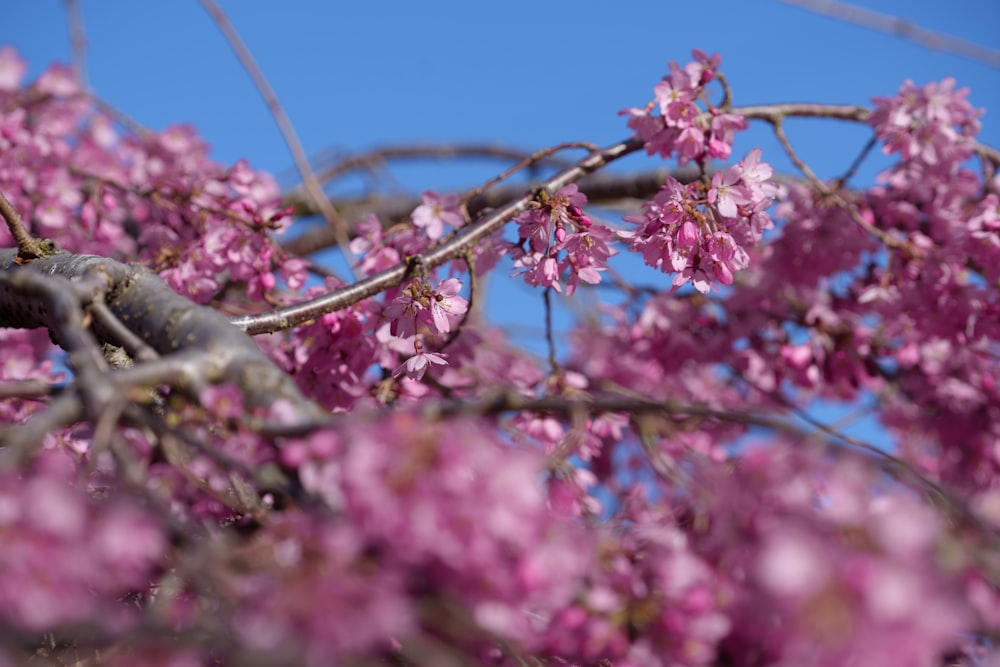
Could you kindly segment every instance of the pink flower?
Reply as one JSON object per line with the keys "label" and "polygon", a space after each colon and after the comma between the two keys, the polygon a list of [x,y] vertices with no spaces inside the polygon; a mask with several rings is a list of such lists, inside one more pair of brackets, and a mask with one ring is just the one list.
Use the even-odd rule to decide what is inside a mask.
{"label": "pink flower", "polygon": [[444,355],[426,352],[424,350],[423,345],[419,338],[415,338],[414,342],[415,354],[409,358],[393,372],[393,377],[397,378],[404,374],[410,379],[417,381],[421,379],[427,370],[433,365],[448,365]]}
{"label": "pink flower", "polygon": [[523,275],[526,283],[533,286],[553,287],[556,291],[561,292],[561,287],[558,281],[559,275],[558,261],[549,253],[536,252],[532,253],[521,253],[514,263],[515,271],[513,275]]}
{"label": "pink flower", "polygon": [[541,209],[530,209],[518,215],[516,219],[519,237],[527,240],[531,249],[536,252],[543,252],[548,246],[552,233],[550,213]]}
{"label": "pink flower", "polygon": [[698,85],[707,85],[714,77],[715,71],[720,67],[722,58],[720,54],[716,53],[709,56],[702,50],[697,48],[692,50],[692,56],[696,61],[688,64],[686,68],[693,81],[697,81]]}
{"label": "pink flower", "polygon": [[431,289],[429,285],[420,279],[416,279],[407,284],[396,298],[386,306],[384,313],[391,323],[391,332],[393,336],[407,337],[412,336],[425,326],[437,333],[449,333],[453,324],[457,323],[467,310],[468,302],[458,294],[462,288],[462,282],[455,278],[439,281],[436,289]]}
{"label": "pink flower", "polygon": [[458,294],[462,288],[462,284],[456,277],[439,282],[433,296],[430,301],[430,310],[434,325],[439,333],[449,333],[451,329],[451,321],[456,320],[467,312],[468,302]]}
{"label": "pink flower", "polygon": [[12,46],[8,45],[0,49],[0,91],[15,91],[19,86],[23,77],[27,70],[27,63],[21,58],[16,49]]}
{"label": "pink flower", "polygon": [[387,305],[384,313],[391,323],[390,331],[393,336],[407,337],[417,334],[418,325],[417,318],[425,308],[418,298],[415,298],[411,291],[404,289],[403,293]]}
{"label": "pink flower", "polygon": [[746,129],[748,125],[746,120],[741,116],[733,114],[718,114],[713,117],[709,142],[709,152],[712,157],[725,160],[729,158],[735,132]]}
{"label": "pink flower", "polygon": [[457,229],[464,224],[464,218],[459,210],[460,200],[456,194],[449,194],[442,197],[433,191],[425,191],[422,196],[422,204],[414,210],[411,217],[415,226],[423,229],[431,240],[436,240],[443,235],[445,224]]}
{"label": "pink flower", "polygon": [[736,218],[739,214],[737,206],[749,204],[751,200],[745,188],[740,184],[741,176],[741,168],[737,165],[730,168],[724,172],[715,172],[712,181],[712,186],[708,193],[708,202],[715,205],[721,215],[727,218]]}

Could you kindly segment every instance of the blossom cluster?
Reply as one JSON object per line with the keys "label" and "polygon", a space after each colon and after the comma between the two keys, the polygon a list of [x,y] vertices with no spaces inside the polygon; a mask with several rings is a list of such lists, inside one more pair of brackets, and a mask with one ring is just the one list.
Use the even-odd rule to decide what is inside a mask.
{"label": "blossom cluster", "polygon": [[[643,142],[649,155],[657,154],[666,159],[676,157],[681,165],[692,161],[702,163],[711,158],[727,160],[731,153],[734,133],[747,127],[746,120],[741,116],[720,110],[708,100],[706,88],[716,77],[721,61],[720,54],[709,55],[696,48],[692,53],[694,60],[683,67],[672,60],[669,64],[670,73],[654,88],[654,99],[646,107],[625,109],[621,114],[629,116],[628,125]],[[697,106],[700,100],[707,107],[704,112]],[[655,109],[660,115],[653,115]]]}
{"label": "blossom cluster", "polygon": [[[407,355],[406,361],[394,369],[394,377],[405,376],[412,380],[420,380],[429,368],[435,365],[447,365],[446,355],[428,351],[423,336],[449,335],[464,318],[469,303],[460,295],[463,285],[457,277],[440,280],[434,288],[427,281],[434,271],[425,276],[413,279],[398,290],[390,290],[383,315],[389,327],[376,325],[376,338],[385,352],[383,364],[392,368],[390,358],[399,353]],[[464,225],[465,219],[458,196],[454,194],[440,195],[432,190],[421,195],[421,203],[410,215],[412,225],[387,233],[379,219],[372,214],[356,225],[357,236],[351,241],[350,250],[361,257],[358,267],[364,275],[371,275],[398,264],[402,257],[412,257],[427,250],[444,235],[447,228],[458,229]],[[495,252],[491,248],[492,242],[486,241],[474,250],[472,266],[458,267],[467,270],[474,270],[479,274],[487,272],[496,262]]]}
{"label": "blossom cluster", "polygon": [[459,295],[463,284],[457,279],[452,278],[441,281],[433,288],[420,278],[415,278],[403,287],[400,294],[387,305],[384,313],[390,324],[391,336],[412,340],[414,354],[393,373],[397,376],[404,374],[411,379],[419,380],[431,365],[447,363],[442,355],[425,351],[423,343],[417,335],[424,331],[432,334],[449,334],[462,319],[468,308],[468,301]]}
{"label": "blossom cluster", "polygon": [[940,82],[931,82],[920,88],[908,80],[903,84],[895,97],[878,97],[873,100],[875,108],[868,119],[882,143],[884,153],[897,153],[905,160],[916,160],[945,169],[969,158],[972,150],[972,138],[979,132],[982,110],[975,109],[968,100],[969,89],[955,89],[955,79],[947,78]]}
{"label": "blossom cluster", "polygon": [[[359,641],[380,644],[393,635],[401,637],[421,623],[433,631],[449,618],[422,615],[406,591],[419,588],[427,605],[433,598],[452,604],[459,602],[486,631],[530,644],[539,638],[539,629],[576,594],[593,557],[582,527],[549,512],[539,476],[541,452],[515,448],[472,420],[455,420],[432,430],[402,414],[393,420],[318,433],[287,446],[281,454],[285,465],[298,470],[305,488],[323,499],[342,519],[336,523],[351,529],[327,527],[330,544],[315,550],[304,541],[310,533],[291,532],[277,525],[284,538],[261,537],[279,543],[297,559],[279,571],[261,573],[275,582],[261,589],[254,607],[268,609],[268,619],[277,622],[272,632],[281,633],[304,608],[310,611],[309,641],[320,643],[327,652],[341,653]],[[340,634],[330,634],[294,591],[306,591],[317,586],[327,591],[343,590],[366,611],[359,625],[378,624],[345,643]],[[328,607],[349,604],[341,596],[306,596]],[[472,637],[473,647],[482,643]]]}
{"label": "blossom cluster", "polygon": [[714,280],[726,286],[733,284],[733,274],[749,265],[748,250],[759,242],[764,231],[774,226],[768,212],[778,188],[769,181],[773,171],[768,164],[760,161],[761,149],[754,149],[740,162],[713,175],[710,187],[698,182],[685,185],[670,176],[653,200],[644,203],[644,214],[624,217],[624,221],[637,225],[636,229],[619,234],[630,242],[630,248],[642,254],[646,264],[658,268],[665,273],[677,272],[672,285],[676,288],[689,282],[701,293],[709,292]]}
{"label": "blossom cluster", "polygon": [[550,287],[562,293],[561,279],[566,281],[566,296],[572,295],[580,283],[595,284],[601,282],[601,272],[606,271],[608,259],[618,253],[610,246],[614,241],[613,231],[602,225],[596,224],[581,210],[587,201],[586,195],[579,191],[577,184],[569,184],[550,196],[543,192],[533,206],[515,218],[518,228],[519,241],[509,247],[508,252],[514,260],[515,275],[522,275],[526,283],[533,286]]}
{"label": "blossom cluster", "polygon": [[[258,300],[276,287],[276,272],[294,289],[304,283],[306,262],[283,254],[268,232],[281,232],[290,221],[288,210],[281,208],[279,191],[272,176],[250,169],[244,160],[226,169],[208,158],[208,146],[190,127],[174,126],[161,132],[123,133],[110,115],[96,109],[69,67],[53,66],[26,88],[21,84],[27,65],[11,46],[0,49],[0,189],[12,202],[36,236],[56,238],[63,249],[143,262],[161,274],[175,290],[205,304],[230,285],[239,285],[248,296]],[[5,228],[0,230],[0,240],[10,239]]]}
{"label": "blossom cluster", "polygon": [[[675,273],[674,289],[690,282],[700,293],[710,292],[714,280],[726,286],[733,283],[733,274],[749,265],[749,249],[760,241],[763,231],[773,226],[768,212],[778,188],[769,181],[773,169],[761,160],[761,149],[755,149],[740,162],[714,173],[710,183],[695,182],[685,185],[670,176],[654,199],[643,204],[644,214],[625,216],[624,221],[638,226],[635,230],[620,233],[633,250],[641,253],[646,264],[667,273]],[[724,159],[730,158],[734,133],[747,127],[746,119],[714,106],[709,100],[706,87],[719,76],[720,56],[693,50],[694,61],[683,67],[672,61],[669,65],[670,72],[654,89],[655,99],[642,109],[627,109],[621,113],[629,116],[629,125],[644,144],[648,153],[667,158],[675,157],[681,165],[694,161],[704,166],[711,158]],[[699,100],[705,107],[704,112],[698,105]]]}
{"label": "blossom cluster", "polygon": [[59,455],[47,457],[32,473],[19,476],[6,472],[0,478],[0,532],[4,545],[0,558],[0,601],[5,622],[26,630],[42,630],[69,624],[102,620],[110,627],[128,625],[135,618],[135,609],[115,600],[133,591],[143,592],[149,587],[166,544],[166,538],[157,520],[125,499],[98,502],[73,485],[74,472]]}

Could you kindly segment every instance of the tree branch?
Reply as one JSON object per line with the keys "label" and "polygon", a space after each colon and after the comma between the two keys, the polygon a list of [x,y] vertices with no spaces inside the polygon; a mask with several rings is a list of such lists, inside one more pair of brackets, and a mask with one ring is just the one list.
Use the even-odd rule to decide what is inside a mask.
{"label": "tree branch", "polygon": [[[346,287],[307,301],[264,313],[233,318],[231,322],[251,335],[279,331],[308,321],[327,313],[338,311],[400,283],[413,262],[419,262],[428,269],[433,269],[458,256],[498,230],[509,220],[526,209],[534,199],[535,192],[528,192],[486,215],[473,224],[448,237],[441,243],[422,254],[403,261],[393,267]],[[539,188],[553,192],[610,163],[642,148],[643,142],[632,138],[591,154],[544,182]]]}
{"label": "tree branch", "polygon": [[[301,394],[290,377],[275,365],[244,333],[230,325],[225,316],[208,307],[200,306],[172,291],[164,281],[145,268],[95,256],[61,253],[34,260],[28,268],[16,263],[17,253],[13,250],[0,250],[0,326],[16,328],[47,327],[57,340],[75,340],[74,336],[84,335],[82,322],[60,322],[44,301],[24,297],[14,281],[23,281],[29,270],[34,281],[57,278],[79,281],[98,272],[106,281],[101,297],[112,315],[137,338],[161,355],[164,368],[180,365],[188,369],[186,376],[193,375],[205,383],[228,382],[240,388],[249,407],[271,406],[278,399],[287,400],[302,418],[317,418],[326,412]],[[126,343],[135,349],[135,341],[122,341],[114,329],[94,320],[92,330],[98,340],[116,345]]]}

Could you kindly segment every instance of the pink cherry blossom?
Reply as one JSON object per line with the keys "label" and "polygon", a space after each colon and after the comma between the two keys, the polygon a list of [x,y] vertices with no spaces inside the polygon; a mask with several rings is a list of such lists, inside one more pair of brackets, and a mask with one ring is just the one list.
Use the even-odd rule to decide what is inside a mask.
{"label": "pink cherry blossom", "polygon": [[742,176],[742,170],[738,167],[734,166],[723,172],[717,172],[712,179],[712,186],[708,193],[708,203],[715,205],[721,215],[727,218],[738,218],[738,206],[747,204],[751,202],[750,196],[740,184]]}
{"label": "pink cherry blossom", "polygon": [[406,377],[412,380],[419,381],[430,367],[434,365],[447,365],[447,359],[442,355],[424,351],[423,345],[418,338],[414,338],[414,345],[415,353],[393,372],[393,377],[399,377],[405,373]]}
{"label": "pink cherry blossom", "polygon": [[427,191],[421,196],[422,204],[414,210],[412,216],[413,223],[417,228],[422,228],[431,240],[438,240],[444,233],[445,225],[458,229],[464,222],[463,214],[459,211],[459,198],[455,193],[442,196],[433,191]]}

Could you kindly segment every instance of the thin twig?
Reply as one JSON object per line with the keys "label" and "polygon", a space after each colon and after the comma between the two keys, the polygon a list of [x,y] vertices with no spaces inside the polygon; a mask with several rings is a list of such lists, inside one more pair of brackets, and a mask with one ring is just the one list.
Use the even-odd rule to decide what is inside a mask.
{"label": "thin twig", "polygon": [[814,188],[824,196],[836,204],[859,226],[867,232],[875,236],[889,249],[906,247],[906,243],[875,227],[863,218],[854,206],[848,202],[836,191],[818,178],[809,165],[802,160],[794,150],[784,131],[782,119],[778,118],[772,121],[775,134],[791,161],[806,177]]}
{"label": "thin twig", "polygon": [[91,92],[90,96],[97,108],[134,135],[138,137],[145,137],[153,134],[153,130],[146,127],[120,109],[116,107],[106,100],[99,97]]}
{"label": "thin twig", "polygon": [[548,361],[553,375],[558,374],[559,370],[556,353],[556,349],[553,331],[551,294],[552,288],[548,286],[543,292],[543,297],[545,312],[545,334],[548,350]]}
{"label": "thin twig", "polygon": [[275,93],[247,47],[219,5],[213,0],[201,0],[201,4],[213,18],[265,101],[277,124],[292,154],[293,158],[302,178],[306,193],[316,209],[320,211],[333,230],[345,260],[350,261],[349,239],[347,226],[324,193],[321,185],[313,172],[307,155],[288,116]]}
{"label": "thin twig", "polygon": [[[461,143],[457,144],[421,144],[388,146],[341,158],[328,167],[318,167],[317,178],[324,184],[353,171],[360,170],[371,171],[389,161],[406,160],[489,159],[511,161],[520,161],[532,155],[532,151],[493,144]],[[547,157],[540,160],[547,165],[562,168],[570,165],[569,161]]]}
{"label": "thin twig", "polygon": [[873,149],[877,144],[877,138],[873,135],[865,145],[845,173],[834,181],[838,187],[843,187],[856,173],[860,166]]}
{"label": "thin twig", "polygon": [[532,165],[560,151],[569,149],[582,148],[592,153],[598,151],[599,147],[587,142],[567,142],[556,146],[543,149],[528,156],[500,174],[467,193],[462,200],[464,209],[468,202],[519,171]]}
{"label": "thin twig", "polygon": [[28,232],[20,215],[4,194],[0,192],[0,214],[3,218],[18,248],[17,261],[20,264],[52,253],[54,246],[50,243],[34,239]]}
{"label": "thin twig", "polygon": [[89,84],[86,63],[87,40],[84,25],[81,6],[79,0],[65,0],[67,9],[73,66],[77,79],[84,90],[89,90]]}
{"label": "thin twig", "polygon": [[991,67],[1000,68],[1000,51],[995,50],[960,38],[922,28],[909,20],[873,11],[834,0],[779,0],[786,3],[845,22],[908,39],[927,49],[938,50],[985,63]]}

